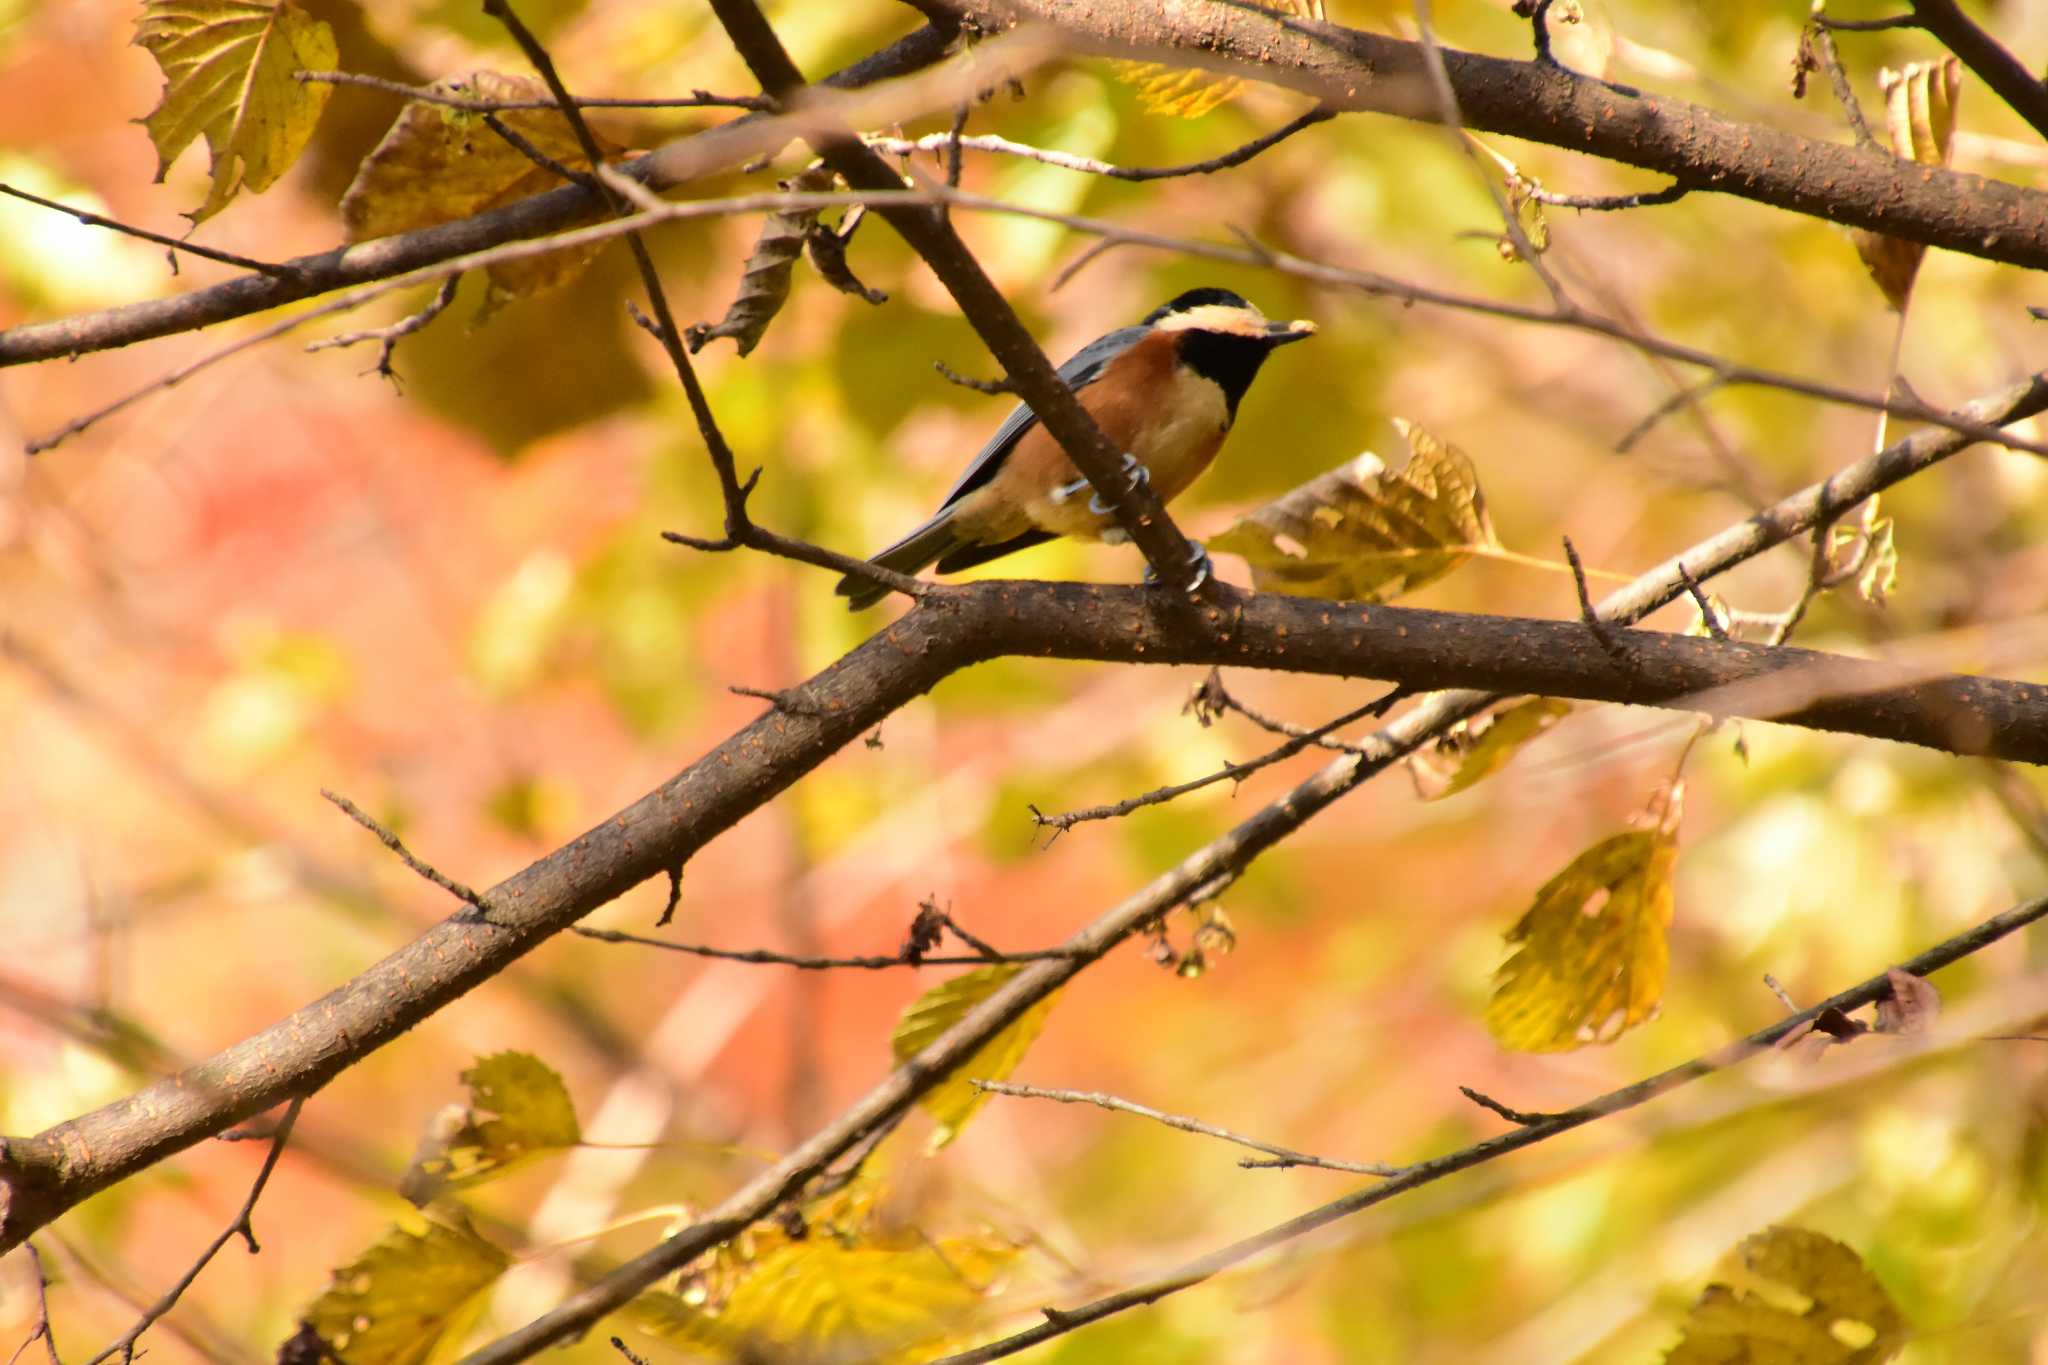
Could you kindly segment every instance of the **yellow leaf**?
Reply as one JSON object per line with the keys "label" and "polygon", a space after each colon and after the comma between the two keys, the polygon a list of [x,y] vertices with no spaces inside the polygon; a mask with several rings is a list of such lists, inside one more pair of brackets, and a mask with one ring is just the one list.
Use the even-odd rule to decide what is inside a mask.
{"label": "yellow leaf", "polygon": [[297,82],[296,72],[334,70],[339,59],[332,30],[287,0],[272,5],[245,0],[148,0],[135,38],[157,61],[167,81],[160,104],[143,122],[159,154],[158,182],[192,141],[203,136],[209,149],[212,186],[203,205],[189,216],[196,225],[221,210],[241,186],[258,193],[275,183],[304,149],[331,93],[331,86]]}
{"label": "yellow leaf", "polygon": [[1670,828],[1613,835],[1584,851],[1539,891],[1534,904],[1507,935],[1508,943],[1520,945],[1499,971],[1486,1016],[1487,1027],[1504,1046],[1526,1051],[1561,1051],[1608,1041],[1653,1015],[1659,1001],[1668,964],[1667,932],[1673,913],[1672,871],[1677,849]]}
{"label": "yellow leaf", "polygon": [[[1878,82],[1886,97],[1886,125],[1893,152],[1900,158],[1923,165],[1946,166],[1951,158],[1961,67],[1958,59],[1951,56],[1938,63],[1911,62],[1899,70],[1881,69]],[[1857,228],[1850,236],[1872,279],[1895,311],[1904,311],[1926,249],[1924,245]]]}
{"label": "yellow leaf", "polygon": [[1000,1265],[1014,1254],[1009,1249],[966,1239],[913,1241],[901,1246],[851,1245],[816,1231],[801,1240],[782,1240],[767,1250],[719,1304],[696,1304],[683,1294],[651,1293],[634,1300],[629,1311],[640,1327],[654,1337],[724,1360],[908,1362],[933,1356],[945,1342],[968,1328]]}
{"label": "yellow leaf", "polygon": [[[453,221],[554,188],[563,182],[485,125],[484,115],[418,100],[408,102],[387,134],[362,164],[340,205],[348,241],[361,241]],[[484,305],[487,311],[506,298],[527,296],[568,282],[580,274],[603,248],[599,245],[559,251],[489,268],[494,297]],[[556,109],[502,110],[495,117],[545,155],[574,170],[591,169],[566,119]],[[537,80],[480,71],[434,83],[436,92],[479,102],[548,99],[547,89]],[[599,138],[600,151],[608,158],[620,150]]]}
{"label": "yellow leaf", "polygon": [[424,1220],[418,1229],[398,1225],[360,1258],[336,1271],[330,1286],[302,1317],[346,1365],[419,1365],[432,1357],[438,1344],[460,1338],[483,1305],[483,1294],[511,1263],[504,1252],[466,1228]]}
{"label": "yellow leaf", "polygon": [[1386,601],[1445,575],[1479,550],[1498,545],[1471,460],[1461,450],[1440,441],[1419,426],[1396,419],[1411,448],[1411,458],[1399,474],[1387,473],[1384,463],[1370,452],[1287,493],[1210,540],[1210,547],[1241,555],[1250,563],[1258,589],[1349,600]]}
{"label": "yellow leaf", "polygon": [[571,1100],[558,1074],[529,1053],[505,1052],[484,1058],[462,1075],[472,1094],[470,1107],[449,1106],[433,1121],[399,1187],[402,1196],[422,1206],[443,1195],[500,1176],[528,1157],[577,1145],[582,1138]]}
{"label": "yellow leaf", "polygon": [[1429,751],[1434,766],[1442,767],[1445,758],[1455,764],[1441,789],[1425,794],[1424,800],[1438,800],[1461,792],[1503,768],[1522,746],[1548,730],[1573,709],[1571,703],[1553,698],[1530,698],[1480,719],[1458,725]]}
{"label": "yellow leaf", "polygon": [[[984,1044],[954,1074],[924,1095],[920,1102],[938,1124],[929,1145],[933,1151],[951,1141],[988,1096],[971,1084],[971,1080],[1000,1080],[1011,1074],[1041,1030],[1057,992],[1042,1000]],[[996,964],[964,973],[928,990],[904,1012],[891,1036],[892,1052],[899,1062],[914,1057],[1021,970],[1018,964]]]}
{"label": "yellow leaf", "polygon": [[1887,1294],[1853,1250],[1821,1234],[1804,1229],[1774,1227],[1745,1239],[1728,1259],[1687,1317],[1682,1340],[1666,1359],[1668,1365],[1877,1365],[1894,1357],[1905,1343],[1906,1324]]}
{"label": "yellow leaf", "polygon": [[[1117,78],[1136,87],[1140,102],[1149,113],[1197,119],[1237,96],[1248,84],[1244,80],[1199,69],[1174,67],[1154,62],[1118,60],[1109,63]],[[1318,21],[1325,17],[1325,0],[1278,0],[1268,8],[1287,14]]]}

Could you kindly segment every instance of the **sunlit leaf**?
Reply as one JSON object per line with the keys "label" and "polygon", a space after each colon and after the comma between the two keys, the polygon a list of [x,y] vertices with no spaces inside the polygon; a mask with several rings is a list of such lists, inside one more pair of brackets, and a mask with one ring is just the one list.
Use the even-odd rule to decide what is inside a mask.
{"label": "sunlit leaf", "polygon": [[1555,698],[1530,698],[1470,722],[1461,722],[1423,754],[1416,755],[1419,767],[1436,776],[1441,785],[1432,790],[1424,789],[1424,799],[1439,800],[1463,791],[1503,768],[1521,747],[1547,731],[1572,710],[1571,703]]}
{"label": "sunlit leaf", "polygon": [[346,1365],[417,1365],[430,1359],[444,1339],[452,1341],[466,1331],[483,1305],[483,1293],[501,1276],[511,1261],[503,1251],[466,1228],[421,1219],[416,1226],[397,1225],[363,1256],[336,1271],[331,1285],[304,1313],[304,1320]]}
{"label": "sunlit leaf", "polygon": [[632,1319],[649,1335],[718,1359],[733,1361],[843,1361],[904,1362],[927,1358],[969,1325],[1005,1255],[1003,1249],[959,1238],[898,1246],[850,1245],[818,1232],[799,1240],[783,1240],[757,1259],[720,1305],[698,1305],[682,1294],[645,1294],[631,1304]]}
{"label": "sunlit leaf", "polygon": [[1386,601],[1448,574],[1477,550],[1498,545],[1470,458],[1416,425],[1396,420],[1413,453],[1403,470],[1390,474],[1379,457],[1368,453],[1285,494],[1210,540],[1210,547],[1241,555],[1250,563],[1258,589],[1349,600]]}
{"label": "sunlit leaf", "polygon": [[1502,1045],[1524,1051],[1560,1051],[1609,1041],[1652,1016],[1660,1000],[1668,963],[1667,931],[1673,915],[1672,875],[1677,845],[1668,826],[1614,835],[1586,849],[1539,891],[1534,903],[1506,937],[1517,949],[1499,970],[1485,1020]]}
{"label": "sunlit leaf", "polygon": [[[1118,60],[1110,62],[1111,69],[1120,80],[1135,86],[1141,103],[1151,113],[1188,118],[1198,118],[1237,96],[1249,83],[1241,79],[1194,68],[1173,67],[1153,62]],[[1325,0],[1276,0],[1265,8],[1320,22],[1325,16]]]}
{"label": "sunlit leaf", "polygon": [[159,155],[158,182],[193,140],[203,137],[209,149],[211,186],[203,205],[189,216],[197,224],[221,210],[241,187],[259,193],[277,181],[303,151],[332,91],[329,85],[299,83],[296,73],[335,70],[339,58],[332,29],[287,0],[272,4],[241,0],[148,0],[135,39],[156,59],[167,80],[161,102],[143,121]]}
{"label": "sunlit leaf", "polygon": [[[1886,99],[1886,127],[1892,149],[1899,158],[1930,166],[1947,166],[1952,152],[1956,104],[1960,90],[1960,61],[1952,56],[1937,62],[1913,62],[1898,70],[1882,69],[1878,78]],[[1869,273],[1895,312],[1905,308],[1926,249],[1924,245],[1857,228],[1850,235]]]}
{"label": "sunlit leaf", "polygon": [[1907,1326],[1887,1294],[1853,1250],[1824,1235],[1805,1229],[1774,1227],[1745,1239],[1725,1262],[1686,1319],[1683,1338],[1666,1359],[1666,1365],[1877,1365],[1894,1357],[1904,1345]]}
{"label": "sunlit leaf", "polygon": [[401,1195],[421,1206],[444,1194],[500,1176],[527,1158],[576,1145],[582,1137],[571,1099],[558,1073],[530,1054],[508,1051],[484,1058],[462,1074],[471,1096],[469,1107],[448,1106],[432,1121],[400,1186]]}
{"label": "sunlit leaf", "polygon": [[[563,182],[553,171],[539,165],[486,125],[484,114],[413,99],[406,104],[382,140],[361,165],[340,206],[349,241],[361,241],[453,221],[554,188]],[[494,292],[485,307],[568,283],[583,271],[604,247],[599,245],[560,250],[488,269]],[[566,119],[553,108],[499,111],[494,117],[547,157],[573,170],[591,169]],[[478,71],[433,83],[437,92],[474,101],[522,101],[548,98],[547,88],[535,79]],[[609,159],[621,149],[599,137],[599,151]]]}
{"label": "sunlit leaf", "polygon": [[[935,1150],[951,1141],[988,1096],[971,1084],[971,1080],[1002,1080],[1013,1071],[1040,1032],[1057,992],[1036,1004],[983,1045],[946,1080],[925,1094],[920,1102],[938,1124],[929,1145]],[[905,1011],[891,1035],[892,1052],[899,1062],[914,1057],[1021,970],[1018,964],[996,964],[972,970],[928,990]]]}

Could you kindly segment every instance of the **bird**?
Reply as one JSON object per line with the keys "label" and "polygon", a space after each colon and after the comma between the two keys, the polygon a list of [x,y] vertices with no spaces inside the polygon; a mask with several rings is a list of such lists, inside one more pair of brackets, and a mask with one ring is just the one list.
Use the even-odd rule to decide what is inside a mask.
{"label": "bird", "polygon": [[[1132,483],[1147,482],[1164,502],[1184,491],[1212,462],[1234,422],[1240,401],[1273,349],[1315,334],[1311,321],[1273,322],[1236,292],[1208,286],[1181,293],[1134,325],[1114,330],[1086,345],[1057,371],[1108,438],[1124,453],[1123,470]],[[939,573],[957,572],[1065,535],[1116,543],[1126,538],[1114,518],[1114,504],[1084,478],[1027,405],[1019,405],[988,440],[929,519],[867,561],[906,575],[934,565]],[[879,602],[888,590],[859,574],[847,574],[835,589],[855,612]],[[1197,547],[1197,584],[1207,572],[1207,556]]]}

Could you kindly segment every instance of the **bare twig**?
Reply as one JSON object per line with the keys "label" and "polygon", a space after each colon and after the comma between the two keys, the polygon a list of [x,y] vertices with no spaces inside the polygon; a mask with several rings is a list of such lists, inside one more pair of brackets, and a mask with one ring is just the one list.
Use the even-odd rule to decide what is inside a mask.
{"label": "bare twig", "polygon": [[238,1213],[169,1290],[143,1312],[142,1316],[122,1337],[85,1363],[97,1365],[118,1353],[124,1362],[134,1359],[136,1343],[152,1324],[169,1312],[212,1260],[234,1237],[242,1237],[251,1255],[261,1253],[253,1228],[253,1211],[281,1157],[304,1103],[304,1096],[292,1098],[277,1125],[270,1148]]}
{"label": "bare twig", "polygon": [[1273,1160],[1240,1162],[1247,1170],[1307,1166],[1378,1177],[1390,1177],[1400,1173],[1402,1168],[1375,1163],[1358,1163],[1313,1155],[1254,1139],[1190,1117],[1169,1113],[1101,1092],[1055,1089],[980,1079],[971,1082],[976,1089],[1005,1096],[1040,1099],[1069,1104],[1084,1104],[1145,1118],[1177,1130],[1218,1139],[1265,1154]]}
{"label": "bare twig", "polygon": [[[1033,806],[1028,807],[1036,827],[1054,830],[1054,838],[1080,823],[1119,818],[1150,806],[1161,804],[1224,781],[1240,782],[1255,772],[1279,762],[1325,740],[1333,731],[1379,713],[1387,699],[1378,699],[1351,710],[1312,730],[1305,730],[1266,753],[1242,763],[1225,764],[1224,768],[1185,782],[1163,786],[1117,802],[1048,815]],[[1347,745],[1347,752],[1358,753],[1363,751]]]}
{"label": "bare twig", "polygon": [[479,910],[487,912],[489,908],[484,897],[466,885],[450,878],[414,855],[394,833],[346,797],[331,790],[323,789],[321,795],[371,833],[415,873]]}
{"label": "bare twig", "polygon": [[982,380],[959,373],[941,360],[933,360],[933,367],[948,382],[986,395],[1015,395],[1015,388],[1008,379]]}
{"label": "bare twig", "polygon": [[297,274],[295,266],[263,261],[162,234],[42,197],[14,186],[0,182],[0,193],[29,202],[74,218],[83,224],[99,227],[167,247],[174,252],[181,252],[277,278],[290,279]]}
{"label": "bare twig", "polygon": [[1694,187],[1680,181],[1658,190],[1609,195],[1576,195],[1553,192],[1525,179],[1522,191],[1531,199],[1548,206],[1590,211],[1619,211],[1642,207],[1668,205],[1684,198]]}
{"label": "bare twig", "polygon": [[884,154],[899,155],[946,150],[956,145],[962,149],[1023,158],[1066,169],[1131,182],[1145,182],[1209,174],[1243,165],[1263,152],[1312,126],[1335,118],[1335,112],[1319,105],[1275,130],[1216,157],[1189,163],[1156,167],[1127,167],[1054,149],[1036,147],[994,135],[962,136],[956,140],[944,133],[914,139],[874,136],[862,139]]}
{"label": "bare twig", "polygon": [[[524,99],[490,100],[459,96],[431,86],[416,86],[366,74],[333,71],[294,73],[294,79],[305,84],[342,84],[378,90],[408,99],[477,113],[556,109],[560,107],[555,99]],[[631,98],[580,98],[574,101],[577,108],[655,109],[717,107],[759,111],[773,109],[773,103],[757,96],[728,96],[697,90],[686,96]]]}
{"label": "bare twig", "polygon": [[1515,1109],[1472,1087],[1459,1085],[1460,1093],[1473,1103],[1494,1113],[1512,1124],[1523,1127],[1532,1126],[1550,1120],[1554,1115],[1538,1112]]}
{"label": "bare twig", "polygon": [[1831,89],[1853,132],[1859,148],[1883,153],[1887,149],[1875,136],[1867,121],[1830,31],[1833,25],[1818,24],[1810,26],[1804,38],[1809,43],[1829,80]]}
{"label": "bare twig", "polygon": [[[1768,1051],[1779,1039],[1831,1011],[1846,1012],[1888,997],[1893,989],[1889,975],[1882,972],[1816,1006],[1779,1021],[1719,1050],[1564,1111],[1545,1115],[1523,1115],[1465,1092],[1518,1124],[1513,1131],[1407,1167],[1392,1176],[1190,1262],[1153,1281],[1070,1309],[1048,1310],[1046,1322],[987,1345],[941,1358],[931,1365],[979,1365],[1011,1355],[1085,1325],[1200,1284],[1225,1269],[1403,1193],[1542,1142],[1596,1120],[1646,1104],[1678,1088]],[[1898,968],[1917,976],[1926,976],[2048,915],[2048,897],[2018,905],[1930,949]]]}
{"label": "bare twig", "polygon": [[432,299],[426,305],[396,322],[382,327],[347,333],[310,343],[304,348],[309,352],[352,346],[367,341],[377,341],[380,345],[379,356],[373,371],[397,384],[398,377],[391,365],[398,341],[421,330],[442,313],[454,301],[461,277],[452,275],[444,280]]}
{"label": "bare twig", "polygon": [[1914,21],[1944,44],[2041,135],[2048,138],[2048,87],[2022,62],[1966,14],[1954,0],[1911,0]]}
{"label": "bare twig", "polygon": [[48,1300],[48,1278],[39,1250],[32,1241],[24,1245],[35,1281],[38,1306],[37,1319],[29,1335],[10,1356],[7,1365],[15,1365],[24,1351],[40,1339],[44,1344],[49,1365],[62,1365],[51,1324]]}
{"label": "bare twig", "polygon": [[570,931],[585,938],[608,943],[638,945],[696,956],[750,964],[784,966],[807,971],[848,970],[876,970],[938,966],[986,965],[991,962],[1023,962],[1070,959],[1073,953],[1064,949],[1035,950],[1016,953],[980,952],[969,955],[939,956],[878,955],[837,957],[794,955],[763,950],[737,950],[682,943],[624,932],[577,925]]}

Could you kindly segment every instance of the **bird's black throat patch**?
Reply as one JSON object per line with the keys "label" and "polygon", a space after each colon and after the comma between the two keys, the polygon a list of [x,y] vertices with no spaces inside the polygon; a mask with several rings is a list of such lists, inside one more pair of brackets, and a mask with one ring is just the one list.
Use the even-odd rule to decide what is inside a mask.
{"label": "bird's black throat patch", "polygon": [[1217,384],[1223,390],[1231,420],[1235,420],[1239,402],[1272,350],[1271,343],[1267,339],[1188,329],[1177,335],[1178,359],[1201,376]]}

